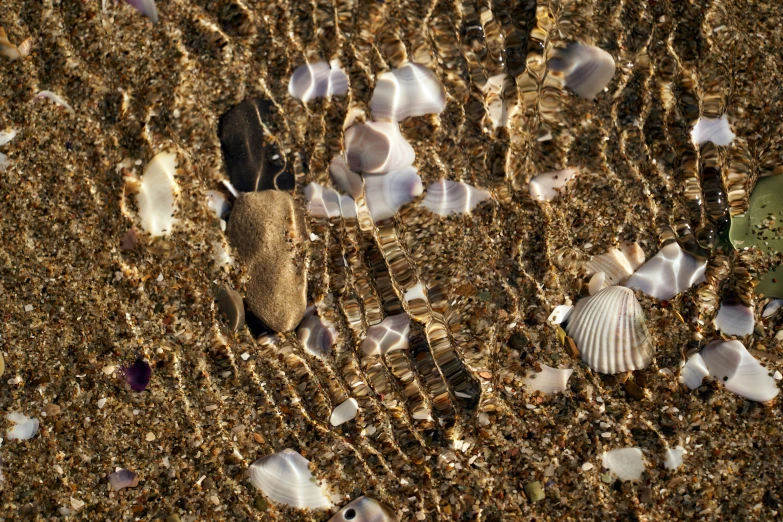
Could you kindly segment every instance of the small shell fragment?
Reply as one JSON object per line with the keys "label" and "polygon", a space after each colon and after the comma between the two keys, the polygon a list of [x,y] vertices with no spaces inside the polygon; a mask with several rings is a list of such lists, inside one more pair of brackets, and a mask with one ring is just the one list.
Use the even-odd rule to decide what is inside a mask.
{"label": "small shell fragment", "polygon": [[447,180],[440,180],[427,187],[425,196],[420,204],[428,210],[439,215],[444,216],[457,213],[465,213],[469,212],[482,202],[488,200],[491,196],[489,192],[473,187],[469,184]]}
{"label": "small shell fragment", "polygon": [[570,181],[576,177],[577,171],[573,169],[566,169],[566,170],[543,173],[536,176],[531,179],[529,185],[529,191],[532,199],[538,201],[551,201],[557,197]]}
{"label": "small shell fragment", "polygon": [[430,114],[439,114],[446,107],[446,94],[442,84],[436,75],[423,65],[409,62],[390,72],[383,73],[378,78],[372,97],[370,105],[374,120],[399,122],[409,117]]}
{"label": "small shell fragment", "polygon": [[266,497],[275,502],[298,508],[321,509],[328,509],[332,507],[332,503],[326,493],[325,489],[317,483],[309,468],[310,461],[292,449],[286,449],[280,452],[273,453],[255,461],[249,468],[249,480],[255,487],[263,492]]}
{"label": "small shell fragment", "polygon": [[352,172],[362,172],[366,174],[379,174],[394,171],[402,170],[412,165],[415,159],[415,153],[413,148],[402,135],[398,124],[393,122],[371,122],[356,124],[347,129],[344,136],[345,148],[345,163]]}
{"label": "small shell fragment", "polygon": [[308,315],[302,322],[298,328],[297,332],[297,336],[300,342],[308,353],[316,357],[321,358],[329,356],[339,334],[332,323],[315,315]]}
{"label": "small shell fragment", "polygon": [[158,15],[156,7],[155,0],[126,0],[128,4],[132,6],[142,14],[152,21],[153,24],[158,22]]}
{"label": "small shell fragment", "polygon": [[354,419],[358,411],[358,403],[356,399],[350,398],[335,407],[330,418],[330,424],[335,427]]}
{"label": "small shell fragment", "polygon": [[705,281],[706,259],[698,258],[684,251],[675,241],[662,247],[658,253],[638,269],[628,280],[625,284],[626,287],[642,290],[646,294],[661,300],[669,300],[693,286]]}
{"label": "small shell fragment", "polygon": [[13,439],[26,440],[34,437],[38,430],[39,426],[39,419],[29,417],[21,413],[13,412],[8,415],[7,419],[15,425],[8,431],[6,436],[9,440]]}
{"label": "small shell fragment", "polygon": [[553,325],[559,325],[568,320],[571,315],[574,307],[570,305],[557,305],[549,316],[547,322]]}
{"label": "small shell fragment", "polygon": [[136,196],[142,228],[154,237],[169,235],[175,222],[176,199],[178,192],[178,185],[174,176],[177,168],[177,157],[175,153],[169,152],[161,152],[155,156],[146,168],[141,180],[140,189]]}
{"label": "small shell fragment", "polygon": [[373,499],[363,496],[361,496],[345,506],[332,517],[328,522],[397,522],[398,520],[393,511],[383,504]]}
{"label": "small shell fragment", "polygon": [[344,95],[347,91],[349,83],[348,76],[340,67],[339,62],[328,63],[322,61],[302,64],[295,69],[289,82],[288,90],[290,95],[306,103],[318,98]]}
{"label": "small shell fragment", "polygon": [[558,49],[553,55],[548,64],[550,70],[558,71],[564,74],[566,87],[570,88],[580,97],[591,100],[608,86],[615,72],[615,63],[613,57],[607,52],[595,46],[574,42],[562,49]]}
{"label": "small shell fragment", "polygon": [[691,135],[693,141],[697,146],[709,142],[719,146],[726,146],[730,144],[736,136],[731,130],[726,113],[719,118],[715,119],[711,118],[700,117],[692,130]]}
{"label": "small shell fragment", "polygon": [[223,286],[219,291],[217,295],[217,307],[219,312],[226,317],[230,329],[236,332],[245,325],[245,311],[243,299],[237,291],[227,286]]}
{"label": "small shell fragment", "polygon": [[414,166],[401,170],[378,175],[365,175],[365,197],[369,211],[374,222],[378,222],[393,217],[402,206],[408,203],[423,192],[422,182]]}
{"label": "small shell fragment", "polygon": [[603,454],[602,460],[603,466],[618,476],[621,480],[632,481],[640,480],[645,468],[642,451],[639,448],[633,447],[622,448],[609,451]]}
{"label": "small shell fragment", "polygon": [[701,351],[701,355],[711,375],[724,385],[726,389],[747,399],[759,402],[766,402],[777,396],[780,390],[770,372],[760,364],[758,360],[751,355],[740,341],[714,341],[710,343]]}
{"label": "small shell fragment", "polygon": [[566,391],[568,385],[568,381],[573,372],[573,369],[561,369],[553,368],[542,363],[540,364],[541,372],[529,374],[523,381],[530,391],[541,391],[542,393],[549,394]]}
{"label": "small shell fragment", "polygon": [[741,302],[725,301],[721,303],[717,316],[716,314],[714,321],[715,328],[727,336],[745,336],[753,334],[755,323],[753,307],[744,306]]}
{"label": "small shell fragment", "polygon": [[700,387],[705,377],[709,375],[709,371],[701,355],[697,353],[690,357],[682,369],[680,373],[679,381],[687,386],[692,390]]}
{"label": "small shell fragment", "polygon": [[405,313],[385,318],[381,323],[372,326],[368,328],[367,335],[361,345],[361,349],[364,355],[385,355],[391,351],[407,349],[409,348],[410,317]]}
{"label": "small shell fragment", "polygon": [[665,468],[670,470],[674,470],[678,468],[682,465],[683,461],[683,454],[685,453],[684,449],[679,445],[676,449],[668,448],[666,450],[663,464]]}
{"label": "small shell fragment", "polygon": [[118,469],[118,470],[108,475],[107,480],[108,478],[109,483],[114,491],[118,491],[124,488],[130,488],[135,487],[139,484],[140,477],[135,473],[126,469]]}

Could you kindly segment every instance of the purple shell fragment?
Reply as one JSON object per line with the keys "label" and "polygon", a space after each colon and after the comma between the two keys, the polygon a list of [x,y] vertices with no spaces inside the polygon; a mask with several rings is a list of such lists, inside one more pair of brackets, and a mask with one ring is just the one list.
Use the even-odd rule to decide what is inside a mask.
{"label": "purple shell fragment", "polygon": [[157,8],[156,10],[155,0],[126,0],[127,3],[136,9],[151,20],[153,23],[157,23],[158,19]]}
{"label": "purple shell fragment", "polygon": [[113,490],[118,491],[124,488],[129,488],[136,487],[139,482],[139,476],[135,473],[126,469],[118,469],[116,472],[109,474],[107,478]]}
{"label": "purple shell fragment", "polygon": [[145,390],[149,384],[151,376],[152,370],[149,364],[145,361],[141,359],[137,359],[136,362],[129,366],[122,369],[125,380],[132,389],[137,392],[141,392]]}

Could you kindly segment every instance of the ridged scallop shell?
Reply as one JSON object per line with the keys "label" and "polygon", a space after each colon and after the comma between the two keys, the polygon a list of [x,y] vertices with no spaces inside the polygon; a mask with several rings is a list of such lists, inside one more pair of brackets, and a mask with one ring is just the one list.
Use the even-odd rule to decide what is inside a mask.
{"label": "ridged scallop shell", "polygon": [[365,184],[365,196],[367,205],[372,218],[376,222],[393,217],[402,206],[408,203],[423,192],[423,187],[421,179],[417,173],[417,169],[410,167],[403,170],[391,172],[380,175],[368,175],[364,176]]}
{"label": "ridged scallop shell", "polygon": [[350,170],[345,162],[345,160],[342,156],[338,156],[332,159],[330,166],[330,172],[332,179],[339,189],[346,193],[357,200],[363,193],[363,184],[361,175]]}
{"label": "ridged scallop shell", "polygon": [[371,99],[370,106],[374,120],[398,122],[410,117],[428,114],[439,114],[446,107],[446,95],[444,87],[436,75],[423,65],[408,62],[393,71],[384,73],[379,76]]}
{"label": "ridged scallop shell", "polygon": [[315,62],[301,65],[296,68],[291,77],[288,90],[290,95],[306,103],[317,98],[344,95],[348,89],[348,77],[335,61],[331,65],[325,62]]}
{"label": "ridged scallop shell", "polygon": [[612,248],[605,253],[595,256],[585,265],[586,275],[590,276],[595,274],[604,273],[604,278],[603,285],[599,290],[606,286],[612,286],[620,284],[624,282],[633,274],[634,270],[644,263],[645,258],[644,253],[637,243],[623,245],[620,249]]}
{"label": "ridged scallop shell", "polygon": [[298,508],[321,509],[328,509],[333,505],[323,487],[319,486],[309,469],[310,462],[297,452],[291,449],[286,449],[282,451],[271,454],[255,461],[249,468],[249,480],[255,487],[263,492],[266,497],[275,502]]}
{"label": "ridged scallop shell", "polygon": [[334,325],[316,315],[308,315],[300,324],[297,330],[297,337],[307,352],[319,358],[328,356],[337,338],[338,334]]}
{"label": "ridged scallop shell", "polygon": [[653,344],[647,329],[643,311],[632,290],[624,287],[612,286],[602,290],[595,295],[583,299],[578,302],[566,327],[568,334],[575,342],[582,356],[582,360],[591,368],[600,373],[613,374],[645,368],[651,361],[653,356]]}
{"label": "ridged scallop shell", "polygon": [[624,285],[628,287],[641,290],[645,293],[660,300],[669,300],[692,286],[705,281],[706,259],[697,258],[683,251],[675,241],[664,246],[657,254],[638,269],[628,280]]}
{"label": "ridged scallop shell", "polygon": [[480,203],[487,200],[491,197],[490,193],[484,190],[474,188],[469,184],[447,180],[440,180],[427,187],[426,194],[420,205],[431,211],[442,216],[446,216],[456,213],[468,213]]}
{"label": "ridged scallop shell", "polygon": [[715,119],[711,118],[700,117],[691,132],[692,141],[696,144],[699,145],[709,142],[719,146],[729,146],[736,136],[731,130],[726,113],[719,118]]}
{"label": "ridged scallop shell", "polygon": [[550,394],[558,392],[562,392],[567,389],[568,381],[573,372],[573,369],[558,369],[540,363],[541,371],[528,374],[524,381],[525,386],[531,391],[540,391],[546,394]]}
{"label": "ridged scallop shell", "polygon": [[769,401],[778,395],[779,391],[775,380],[767,369],[762,366],[759,361],[752,356],[740,341],[734,340],[730,341],[714,341],[708,344],[700,353],[711,375],[720,382],[730,391],[752,401],[763,402]]}
{"label": "ridged scallop shell", "polygon": [[745,336],[753,334],[755,323],[753,307],[749,307],[745,306],[739,302],[731,301],[723,301],[714,320],[715,328],[724,334],[730,336]]}
{"label": "ridged scallop shell", "polygon": [[356,399],[350,398],[335,407],[330,417],[330,424],[335,427],[354,419],[358,411],[358,403]]}
{"label": "ridged scallop shell", "polygon": [[565,169],[567,170],[549,172],[538,175],[532,178],[529,184],[529,192],[532,199],[539,201],[551,201],[557,197],[561,191],[571,180],[575,178],[577,171],[573,169]]}
{"label": "ridged scallop shell", "polygon": [[376,354],[385,355],[390,351],[408,349],[409,345],[408,337],[410,330],[410,317],[405,313],[385,318],[381,323],[369,327],[365,338],[361,345],[362,352],[366,355],[372,355]]}
{"label": "ridged scallop shell", "polygon": [[557,50],[548,64],[550,70],[564,72],[566,86],[583,98],[592,100],[600,92],[607,87],[615,73],[615,63],[613,57],[607,52],[597,47],[574,42],[570,44],[565,48]]}
{"label": "ridged scallop shell", "polygon": [[398,520],[396,516],[391,509],[377,501],[367,497],[363,496],[354,500],[345,506],[332,517],[328,522],[397,522]]}
{"label": "ridged scallop shell", "polygon": [[415,153],[412,147],[401,134],[398,124],[391,122],[371,122],[356,124],[346,130],[344,139],[345,143],[345,163],[351,171],[369,174],[379,174],[394,171],[402,170],[413,165],[415,158]]}

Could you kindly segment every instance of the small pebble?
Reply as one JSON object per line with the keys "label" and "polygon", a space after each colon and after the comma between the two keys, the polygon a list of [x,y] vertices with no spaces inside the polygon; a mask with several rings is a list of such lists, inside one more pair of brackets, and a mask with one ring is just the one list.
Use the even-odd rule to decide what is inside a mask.
{"label": "small pebble", "polygon": [[524,490],[531,502],[537,502],[543,500],[545,497],[545,493],[541,486],[540,481],[536,481],[528,483],[524,486]]}
{"label": "small pebble", "polygon": [[102,398],[97,401],[97,405],[99,409],[102,409],[105,405],[107,401],[107,399],[106,398]]}
{"label": "small pebble", "polygon": [[145,437],[145,440],[149,442],[156,440],[156,435],[152,432],[148,432]]}

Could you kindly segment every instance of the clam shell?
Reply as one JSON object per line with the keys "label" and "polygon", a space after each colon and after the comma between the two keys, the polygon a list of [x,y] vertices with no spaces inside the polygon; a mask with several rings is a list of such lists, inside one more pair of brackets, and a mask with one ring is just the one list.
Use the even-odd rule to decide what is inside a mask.
{"label": "clam shell", "polygon": [[174,214],[176,207],[176,196],[178,192],[178,185],[174,177],[176,170],[176,154],[168,152],[161,152],[155,156],[146,168],[141,180],[140,188],[136,195],[139,215],[143,229],[154,237],[167,235],[171,233],[175,221]]}
{"label": "clam shell", "polygon": [[529,391],[540,391],[546,394],[566,391],[568,380],[573,373],[573,369],[559,369],[550,367],[544,364],[540,364],[541,370],[540,372],[529,374],[524,380],[524,384],[528,387]]}
{"label": "clam shell", "polygon": [[319,486],[309,469],[310,462],[297,452],[291,449],[286,449],[282,451],[268,455],[255,461],[249,468],[249,480],[255,487],[263,492],[266,497],[275,502],[298,508],[321,509],[329,509],[332,505],[323,487]]}
{"label": "clam shell", "polygon": [[468,213],[480,203],[487,200],[491,197],[490,193],[484,190],[474,188],[469,184],[447,180],[441,180],[432,184],[427,188],[425,196],[421,203],[422,206],[434,213],[444,216],[456,213]]}
{"label": "clam shell", "polygon": [[297,337],[307,352],[319,358],[325,357],[329,355],[337,339],[338,333],[333,324],[315,315],[311,315],[304,318],[297,331]]}
{"label": "clam shell", "polygon": [[641,449],[634,447],[629,448],[622,448],[609,451],[604,453],[602,459],[602,465],[618,476],[621,480],[630,481],[635,481],[640,480],[645,468]]}
{"label": "clam shell", "polygon": [[[594,274],[603,273],[604,277],[603,286],[612,286],[620,284],[624,282],[633,274],[634,270],[644,262],[644,253],[636,243],[629,245],[623,245],[623,250],[613,248],[604,253],[593,257],[585,266],[586,274],[589,276]],[[641,256],[641,262],[638,261]]]}
{"label": "clam shell", "polygon": [[558,49],[548,63],[549,70],[563,72],[566,86],[583,98],[593,100],[596,95],[607,87],[615,73],[615,63],[613,57],[607,52],[597,47],[574,42],[562,49]]}
{"label": "clam shell", "polygon": [[335,407],[330,417],[330,424],[335,427],[354,419],[358,411],[358,403],[356,399],[350,398]]}
{"label": "clam shell", "polygon": [[645,293],[660,300],[669,300],[692,286],[705,281],[706,259],[697,258],[683,251],[675,241],[664,246],[657,254],[638,269],[628,280],[624,285],[628,287],[641,290]]}
{"label": "clam shell", "polygon": [[423,187],[421,179],[417,173],[417,169],[410,167],[403,170],[391,172],[380,175],[365,175],[365,196],[368,208],[372,218],[376,222],[393,217],[402,206],[408,203],[423,192]]}
{"label": "clam shell", "polygon": [[330,166],[330,172],[332,179],[339,189],[346,193],[357,200],[363,193],[363,184],[361,175],[354,172],[349,169],[342,156],[338,156],[332,159]]}
{"label": "clam shell", "polygon": [[39,426],[39,420],[35,418],[32,418],[20,413],[15,412],[8,414],[7,419],[15,425],[12,428],[8,430],[6,436],[9,440],[13,439],[26,440],[34,437],[38,430]]}
{"label": "clam shell", "polygon": [[384,73],[379,76],[371,99],[370,106],[374,120],[398,122],[410,117],[428,114],[439,114],[446,107],[446,95],[444,87],[436,75],[423,65],[408,62],[393,71]]}
{"label": "clam shell", "polygon": [[391,351],[405,349],[409,348],[410,317],[405,313],[387,317],[381,323],[369,327],[365,338],[361,345],[362,352],[366,355],[384,355]]}
{"label": "clam shell", "polygon": [[701,355],[697,353],[690,357],[681,370],[680,374],[679,381],[687,386],[692,390],[700,387],[705,377],[709,375],[709,371]]}
{"label": "clam shell", "polygon": [[218,311],[225,316],[231,329],[236,332],[245,325],[245,311],[243,299],[237,291],[230,287],[224,286],[219,291],[216,297]]}
{"label": "clam shell", "polygon": [[306,103],[320,97],[330,97],[334,95],[344,95],[348,89],[348,77],[336,61],[331,64],[322,61],[320,62],[308,63],[298,66],[294,71],[289,82],[288,90],[290,95]]}
{"label": "clam shell", "polygon": [[752,401],[763,402],[769,401],[778,395],[779,391],[774,378],[769,373],[747,350],[741,342],[734,340],[731,341],[714,341],[710,343],[701,351],[701,355],[711,375],[724,385],[728,390]]}
{"label": "clam shell", "polygon": [[644,368],[651,362],[653,355],[653,344],[647,329],[643,311],[632,290],[624,287],[612,286],[599,291],[596,295],[580,300],[577,304],[566,328],[567,333],[575,342],[582,356],[582,360],[591,368],[600,373],[614,374]]}
{"label": "clam shell", "polygon": [[715,119],[711,118],[700,117],[691,132],[692,141],[696,144],[699,145],[709,142],[719,146],[729,146],[736,136],[731,130],[726,113],[719,118]]}
{"label": "clam shell", "polygon": [[748,307],[738,302],[730,302],[724,301],[721,304],[718,312],[714,320],[715,328],[724,334],[730,336],[745,336],[753,334],[755,323],[753,307]]}
{"label": "clam shell", "polygon": [[391,509],[375,500],[364,496],[354,500],[345,506],[332,517],[328,522],[397,522],[398,520],[396,516]]}
{"label": "clam shell", "polygon": [[415,153],[412,147],[401,134],[398,124],[390,122],[371,122],[352,125],[345,133],[345,162],[351,171],[369,174],[379,174],[394,171],[402,170],[412,165],[415,159]]}
{"label": "clam shell", "polygon": [[532,199],[539,201],[552,201],[571,180],[575,178],[577,171],[573,169],[565,169],[567,170],[549,172],[538,175],[532,178],[529,184],[529,191]]}

